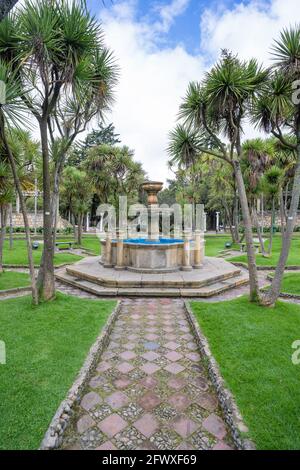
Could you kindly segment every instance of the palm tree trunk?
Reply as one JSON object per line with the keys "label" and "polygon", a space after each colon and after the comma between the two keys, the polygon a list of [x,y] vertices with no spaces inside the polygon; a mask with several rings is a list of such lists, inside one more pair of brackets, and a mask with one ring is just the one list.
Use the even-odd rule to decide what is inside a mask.
{"label": "palm tree trunk", "polygon": [[283,234],[285,230],[286,218],[286,216],[284,208],[284,202],[283,193],[282,189],[280,190],[279,201],[280,214],[281,222],[281,234]]}
{"label": "palm tree trunk", "polygon": [[7,209],[4,204],[1,204],[0,210],[1,218],[1,223],[0,242],[0,273],[4,272],[3,271],[3,254],[4,242],[6,233],[7,217]]}
{"label": "palm tree trunk", "polygon": [[55,289],[54,266],[53,257],[54,259],[52,224],[51,201],[50,179],[49,160],[48,142],[47,125],[47,121],[44,119],[39,120],[41,140],[43,164],[43,233],[44,245],[42,258],[38,276],[38,288],[39,298],[46,301],[51,300],[55,297]]}
{"label": "palm tree trunk", "polygon": [[272,254],[273,240],[273,233],[275,217],[275,198],[273,195],[272,200],[272,205],[271,222],[270,230],[269,243],[269,247],[268,252],[270,256]]}
{"label": "palm tree trunk", "polygon": [[282,237],[282,245],[279,260],[275,272],[271,287],[270,289],[264,297],[263,304],[269,306],[274,306],[277,299],[278,299],[280,292],[282,280],[290,249],[294,229],[296,222],[300,196],[300,122],[298,122],[297,129],[297,161],[293,183],[290,208],[289,207],[288,216],[286,225],[286,229]]}
{"label": "palm tree trunk", "polygon": [[9,247],[11,251],[13,248],[13,223],[12,219],[13,213],[13,209],[12,204],[10,204],[9,213]]}
{"label": "palm tree trunk", "polygon": [[248,203],[244,182],[239,160],[234,160],[233,162],[237,187],[239,194],[240,201],[243,218],[245,234],[247,252],[248,264],[249,275],[250,291],[250,301],[255,302],[260,299],[258,279],[257,269],[256,262],[256,258],[253,241],[252,226],[251,218]]}
{"label": "palm tree trunk", "polygon": [[264,256],[266,255],[263,238],[261,232],[261,228],[258,219],[256,207],[254,202],[254,204],[252,210],[254,226],[255,224],[257,231],[257,233],[260,245],[262,256]]}
{"label": "palm tree trunk", "polygon": [[33,258],[32,249],[30,229],[25,201],[17,171],[16,163],[13,155],[7,141],[4,128],[4,121],[2,116],[1,118],[1,123],[0,127],[1,131],[1,138],[5,148],[11,167],[15,185],[16,187],[20,202],[21,209],[23,217],[25,230],[27,247],[29,267],[31,279],[32,294],[33,302],[36,306],[38,303],[38,297]]}
{"label": "palm tree trunk", "polygon": [[83,214],[79,214],[78,219],[78,228],[77,239],[77,243],[80,247],[82,243],[82,232],[83,218]]}

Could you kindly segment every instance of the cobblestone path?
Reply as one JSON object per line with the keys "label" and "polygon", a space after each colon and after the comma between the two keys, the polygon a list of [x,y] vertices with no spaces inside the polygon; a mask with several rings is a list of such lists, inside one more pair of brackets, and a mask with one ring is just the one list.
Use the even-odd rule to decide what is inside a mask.
{"label": "cobblestone path", "polygon": [[101,450],[120,449],[155,449],[168,450],[179,449],[183,450],[196,449],[228,449],[233,447],[227,428],[222,418],[217,399],[208,377],[184,311],[184,305],[182,299],[124,299],[122,303],[120,314],[114,326],[108,347],[104,352],[82,400],[76,411],[74,422],[67,430],[62,447],[69,449],[96,449]]}

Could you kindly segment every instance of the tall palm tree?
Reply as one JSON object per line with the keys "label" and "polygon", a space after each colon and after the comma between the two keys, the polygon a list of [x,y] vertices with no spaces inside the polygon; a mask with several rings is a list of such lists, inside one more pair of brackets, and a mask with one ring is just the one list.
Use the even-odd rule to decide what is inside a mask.
{"label": "tall palm tree", "polygon": [[[300,105],[297,101],[293,102],[293,84],[300,79],[300,25],[282,31],[279,39],[275,41],[272,52],[274,64],[271,80],[267,83],[263,94],[256,102],[253,112],[253,118],[258,126],[268,132],[272,133],[285,148],[296,154],[296,160],[291,197],[285,231],[282,235],[282,246],[278,264],[277,265],[271,288],[265,296],[264,301],[265,305],[274,305],[279,295],[283,276],[291,244],[293,232],[295,225],[300,196]],[[289,133],[293,139],[286,138],[285,133]]]}
{"label": "tall palm tree", "polygon": [[[223,51],[221,59],[207,74],[203,83],[190,83],[184,102],[180,105],[179,117],[186,127],[186,132],[193,132],[198,131],[200,141],[198,150],[212,155],[231,165],[233,169],[240,200],[243,217],[247,250],[250,286],[250,297],[251,301],[259,300],[259,289],[254,247],[253,242],[251,218],[247,198],[241,167],[241,161],[243,156],[242,141],[241,143],[244,122],[254,98],[267,78],[267,72],[260,67],[254,59],[244,63],[227,51]],[[224,136],[229,140],[229,146],[225,143]]]}
{"label": "tall palm tree", "polygon": [[32,2],[28,2],[15,13],[0,23],[0,56],[4,60],[10,61],[13,65],[18,83],[22,91],[21,97],[28,110],[36,119],[40,133],[43,167],[43,206],[44,248],[41,266],[38,277],[39,297],[45,300],[51,300],[55,295],[54,271],[53,258],[54,254],[53,245],[53,222],[51,202],[51,185],[49,139],[49,122],[56,111],[61,95],[67,96],[72,93],[76,99],[80,100],[87,82],[92,83],[93,92],[88,93],[90,98],[96,100],[102,90],[103,84],[103,76],[99,76],[98,62],[100,53],[103,49],[102,32],[98,23],[87,11],[82,2],[76,1],[71,2],[54,0],[50,2],[46,0],[40,0]]}

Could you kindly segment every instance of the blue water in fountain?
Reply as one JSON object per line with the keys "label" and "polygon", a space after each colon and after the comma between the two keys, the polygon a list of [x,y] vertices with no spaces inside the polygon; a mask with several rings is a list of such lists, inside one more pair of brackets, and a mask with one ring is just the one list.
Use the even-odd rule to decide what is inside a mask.
{"label": "blue water in fountain", "polygon": [[157,240],[153,240],[145,238],[131,238],[127,239],[123,239],[124,243],[135,244],[154,245],[172,244],[177,243],[183,243],[183,239],[165,238],[160,238]]}

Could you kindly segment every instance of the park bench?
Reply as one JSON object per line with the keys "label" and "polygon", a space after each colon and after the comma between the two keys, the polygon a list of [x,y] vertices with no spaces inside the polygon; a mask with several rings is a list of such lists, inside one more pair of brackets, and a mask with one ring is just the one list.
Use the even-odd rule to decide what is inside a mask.
{"label": "park bench", "polygon": [[[63,242],[57,242],[56,241],[55,246],[58,250],[63,249],[72,249],[75,243],[76,242],[70,241],[67,241]],[[63,248],[64,247],[66,248]]]}
{"label": "park bench", "polygon": [[[241,252],[245,252],[246,250],[246,243],[241,243],[239,244],[240,246],[240,250]],[[254,244],[256,254],[257,253],[259,253],[259,246],[258,244]]]}

